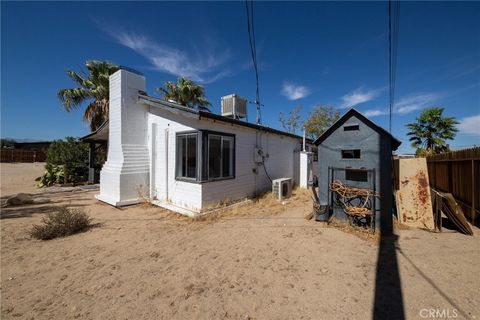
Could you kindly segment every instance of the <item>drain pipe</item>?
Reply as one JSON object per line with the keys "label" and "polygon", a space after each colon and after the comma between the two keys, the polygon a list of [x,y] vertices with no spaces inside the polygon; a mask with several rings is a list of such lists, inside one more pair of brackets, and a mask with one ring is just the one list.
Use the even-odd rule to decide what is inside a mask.
{"label": "drain pipe", "polygon": [[306,142],[305,127],[303,127],[303,152],[307,151],[306,150],[306,145],[305,147]]}

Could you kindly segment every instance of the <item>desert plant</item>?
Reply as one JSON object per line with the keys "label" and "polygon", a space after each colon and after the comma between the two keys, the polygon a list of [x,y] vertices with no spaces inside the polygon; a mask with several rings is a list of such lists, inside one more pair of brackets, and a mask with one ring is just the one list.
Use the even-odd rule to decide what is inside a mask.
{"label": "desert plant", "polygon": [[39,187],[49,186],[55,183],[66,183],[70,182],[75,183],[86,181],[88,177],[88,146],[71,137],[67,137],[65,141],[59,140],[54,141],[50,146],[47,153],[46,166],[46,172],[40,179]]}
{"label": "desert plant", "polygon": [[184,106],[201,110],[210,111],[208,108],[211,104],[206,98],[204,88],[200,85],[195,84],[192,80],[184,77],[180,77],[176,84],[169,81],[165,82],[165,86],[155,89],[164,96],[162,97],[166,100],[172,100]]}
{"label": "desert plant", "polygon": [[456,126],[459,122],[453,117],[443,116],[444,108],[434,107],[436,108],[428,108],[424,109],[420,116],[416,118],[416,122],[405,125],[410,130],[407,134],[410,138],[413,147],[417,149],[417,155],[423,155],[434,154],[449,151],[445,140],[453,140],[455,137],[458,130]]}
{"label": "desert plant", "polygon": [[92,219],[81,209],[74,209],[60,208],[57,212],[51,213],[42,219],[42,224],[36,225],[33,226],[29,233],[31,237],[42,240],[47,240],[59,237],[63,237],[84,231],[91,227],[91,223]]}
{"label": "desert plant", "polygon": [[58,93],[58,97],[62,103],[66,111],[69,112],[80,107],[85,102],[90,102],[87,106],[84,113],[84,121],[90,123],[91,131],[95,130],[108,119],[109,101],[109,76],[119,70],[119,67],[108,62],[91,60],[86,62],[86,67],[89,74],[83,75],[74,71],[67,71],[67,74],[79,87],[68,89],[61,89]]}

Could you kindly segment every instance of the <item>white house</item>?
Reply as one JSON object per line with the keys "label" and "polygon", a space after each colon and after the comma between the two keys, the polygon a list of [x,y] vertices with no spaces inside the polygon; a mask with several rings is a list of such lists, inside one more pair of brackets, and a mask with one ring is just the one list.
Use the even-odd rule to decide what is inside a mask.
{"label": "white house", "polygon": [[[301,177],[305,186],[311,174],[307,171],[315,167],[309,165],[309,152],[302,152],[302,137],[263,126],[250,123],[233,118],[193,109],[177,104],[148,96],[145,92],[145,77],[133,71],[122,69],[110,76],[110,92],[108,157],[100,174],[100,193],[96,198],[115,206],[122,206],[141,202],[141,191],[155,204],[185,214],[193,216],[220,202],[235,201],[256,195],[271,189],[271,179],[286,177],[292,178],[294,183],[298,185]],[[312,141],[307,140],[308,147],[312,148]],[[304,161],[300,165],[300,157]]]}

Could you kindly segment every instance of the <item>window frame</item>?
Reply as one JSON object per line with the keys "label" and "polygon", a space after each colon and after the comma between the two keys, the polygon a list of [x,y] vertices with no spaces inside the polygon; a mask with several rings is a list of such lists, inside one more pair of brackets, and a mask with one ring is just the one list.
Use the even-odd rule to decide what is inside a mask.
{"label": "window frame", "polygon": [[[342,149],[340,150],[341,154],[341,160],[361,160],[362,158],[362,150],[360,149]],[[359,151],[359,155],[358,159],[357,157],[348,158],[344,157],[344,152],[346,151],[350,151],[354,152],[358,150]]]}
{"label": "window frame", "polygon": [[[175,180],[189,182],[199,182],[199,154],[200,156],[199,149],[199,140],[200,142],[199,136],[200,136],[199,132],[195,130],[187,131],[176,132],[175,138]],[[189,177],[185,177],[180,175],[181,171],[181,166],[179,166],[180,154],[178,147],[178,138],[182,136],[188,136],[191,135],[195,135],[196,139],[196,161],[195,165],[196,167],[195,174],[195,178]]]}
{"label": "window frame", "polygon": [[356,123],[351,123],[353,124],[347,124],[343,126],[344,131],[359,131],[360,129],[360,125]]}
{"label": "window frame", "polygon": [[[346,181],[363,182],[368,182],[368,170],[366,169],[347,168],[346,168],[345,171],[345,179]],[[348,173],[352,174],[354,178],[356,174],[358,178],[359,177],[364,174],[365,176],[365,180],[355,179],[348,179],[347,176]],[[349,177],[352,178],[352,176]]]}
{"label": "window frame", "polygon": [[[192,183],[202,183],[225,180],[235,179],[236,175],[236,135],[234,134],[209,130],[191,130],[187,131],[180,131],[175,133],[175,180]],[[232,172],[231,176],[226,177],[212,178],[210,179],[208,174],[209,168],[209,136],[212,135],[228,138],[232,144],[231,158]],[[179,175],[181,171],[181,167],[179,164],[180,153],[178,149],[178,137],[181,136],[190,135],[191,134],[195,134],[197,139],[196,166],[196,177],[194,178],[183,177]],[[223,138],[222,141],[222,146],[223,144]]]}
{"label": "window frame", "polygon": [[[235,179],[236,175],[236,138],[235,134],[228,133],[209,130],[201,130],[202,134],[202,138],[203,146],[202,148],[203,154],[202,158],[203,162],[202,170],[203,168],[202,178],[202,182],[208,182],[219,181],[224,180]],[[221,136],[221,151],[223,144],[223,138],[226,138],[230,140],[232,144],[231,159],[231,164],[232,166],[231,171],[231,175],[227,177],[222,177],[210,178],[209,173],[209,152],[210,136]],[[223,164],[221,160],[221,167]]]}

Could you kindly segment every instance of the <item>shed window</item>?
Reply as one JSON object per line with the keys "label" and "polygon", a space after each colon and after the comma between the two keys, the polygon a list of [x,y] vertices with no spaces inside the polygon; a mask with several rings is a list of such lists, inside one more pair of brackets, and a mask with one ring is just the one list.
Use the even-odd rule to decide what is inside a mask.
{"label": "shed window", "polygon": [[187,134],[178,134],[177,137],[177,177],[186,178],[197,179],[197,133],[189,133]]}
{"label": "shed window", "polygon": [[233,137],[229,136],[225,136],[210,134],[208,137],[208,180],[213,179],[233,177],[233,151],[234,141]]}
{"label": "shed window", "polygon": [[343,159],[360,159],[361,155],[361,150],[359,149],[351,149],[347,150],[341,150],[342,158]]}
{"label": "shed window", "polygon": [[358,131],[359,129],[359,125],[357,124],[353,125],[347,125],[343,127],[344,129],[344,131]]}
{"label": "shed window", "polygon": [[367,170],[357,169],[346,169],[345,172],[345,179],[350,181],[367,182],[368,182],[368,172]]}

